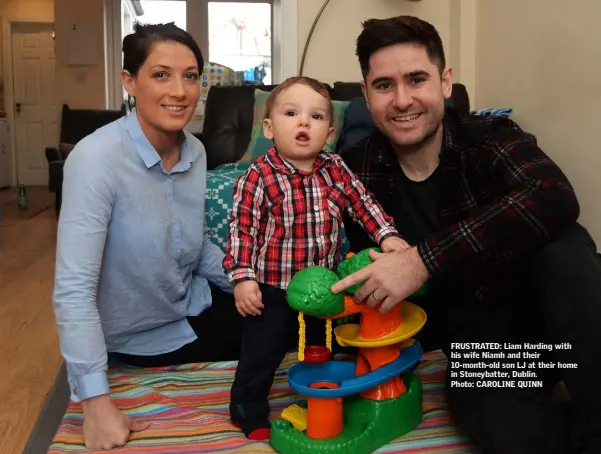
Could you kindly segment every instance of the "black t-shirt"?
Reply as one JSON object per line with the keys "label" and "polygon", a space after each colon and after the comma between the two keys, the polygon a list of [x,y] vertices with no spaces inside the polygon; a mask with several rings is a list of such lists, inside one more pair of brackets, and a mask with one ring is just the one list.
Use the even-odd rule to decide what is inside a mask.
{"label": "black t-shirt", "polygon": [[[399,164],[392,166],[392,195],[395,201],[394,206],[395,212],[390,214],[395,218],[397,229],[401,235],[409,244],[414,245],[439,229],[439,200],[441,192],[441,172],[439,167],[426,179],[422,181],[412,181],[404,173]],[[428,322],[416,337],[427,351],[442,346],[444,334],[439,301],[442,290],[438,282],[429,281],[429,290],[425,295],[419,298],[413,298],[412,301],[427,311],[428,315]]]}
{"label": "black t-shirt", "polygon": [[[389,191],[379,193],[379,201],[387,214],[394,218],[396,228],[403,239],[413,246],[439,230],[440,226],[440,201],[442,193],[442,182],[443,172],[439,165],[427,179],[420,181],[412,181],[405,175],[392,150],[386,150],[379,165],[379,169],[383,172],[379,178],[386,179]],[[446,334],[444,315],[446,298],[450,297],[450,286],[432,278],[428,283],[428,292],[420,297],[411,298],[411,301],[426,311],[428,315],[428,322],[416,336],[426,350],[442,347]],[[347,217],[345,221],[345,226],[352,250],[356,252],[364,248],[376,246],[362,228]]]}
{"label": "black t-shirt", "polygon": [[404,173],[399,164],[392,168],[393,186],[393,198],[398,202],[394,204],[396,212],[391,214],[397,221],[397,228],[402,237],[409,243],[413,245],[435,232],[439,225],[439,205],[441,172],[439,167],[425,180],[417,182],[409,179]]}

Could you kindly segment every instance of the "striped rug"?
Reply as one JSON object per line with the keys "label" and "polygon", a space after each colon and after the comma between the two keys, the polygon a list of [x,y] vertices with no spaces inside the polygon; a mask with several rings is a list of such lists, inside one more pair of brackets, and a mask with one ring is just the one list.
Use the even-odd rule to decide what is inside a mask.
{"label": "striped rug", "polygon": [[[112,365],[109,370],[112,396],[119,407],[131,416],[150,421],[151,425],[147,430],[133,434],[127,446],[109,451],[113,453],[160,453],[167,454],[242,453],[247,454],[276,452],[265,442],[252,442],[246,439],[241,432],[230,423],[228,415],[229,390],[234,374],[236,362],[220,362],[216,363],[200,363],[166,368],[144,369],[126,368]],[[470,454],[475,452],[463,436],[458,434],[450,418],[443,388],[446,359],[440,351],[425,354],[416,372],[424,384],[424,419],[420,426],[410,433],[377,451],[377,453],[393,453],[412,454],[421,453]],[[52,454],[91,452],[84,447],[82,435],[82,410],[80,404],[71,401],[49,451]],[[296,361],[295,355],[289,354],[277,375],[270,395],[274,418],[278,416],[284,407],[299,401],[299,396],[290,389],[286,380],[286,372]]]}

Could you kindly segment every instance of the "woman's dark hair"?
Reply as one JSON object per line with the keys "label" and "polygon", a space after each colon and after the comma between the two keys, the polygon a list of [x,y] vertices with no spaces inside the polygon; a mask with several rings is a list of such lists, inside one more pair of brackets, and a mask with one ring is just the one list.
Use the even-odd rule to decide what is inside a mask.
{"label": "woman's dark hair", "polygon": [[363,29],[357,40],[356,51],[364,80],[369,72],[369,61],[372,54],[383,48],[391,45],[408,43],[420,45],[424,47],[431,62],[437,65],[441,75],[446,65],[442,41],[435,27],[426,21],[413,16],[399,16],[386,19],[371,19],[362,23]]}
{"label": "woman's dark hair", "polygon": [[202,73],[204,64],[204,60],[200,48],[190,34],[178,27],[174,23],[162,24],[143,24],[137,23],[134,27],[134,33],[127,35],[123,40],[123,69],[127,70],[132,76],[136,76],[140,68],[146,60],[150,52],[152,45],[158,42],[172,41],[183,44],[191,50],[196,58],[198,65],[199,72]]}

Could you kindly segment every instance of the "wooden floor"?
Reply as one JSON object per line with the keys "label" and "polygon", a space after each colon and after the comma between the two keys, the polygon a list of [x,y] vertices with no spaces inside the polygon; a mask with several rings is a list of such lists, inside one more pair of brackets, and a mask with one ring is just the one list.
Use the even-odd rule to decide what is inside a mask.
{"label": "wooden floor", "polygon": [[16,192],[12,189],[0,191],[0,201],[4,214],[0,220],[0,454],[17,454],[22,452],[62,362],[59,350],[51,299],[53,284],[57,219],[53,208],[39,212],[52,201],[52,195],[48,193],[47,188],[28,188],[30,210],[16,214],[6,207],[16,203]]}

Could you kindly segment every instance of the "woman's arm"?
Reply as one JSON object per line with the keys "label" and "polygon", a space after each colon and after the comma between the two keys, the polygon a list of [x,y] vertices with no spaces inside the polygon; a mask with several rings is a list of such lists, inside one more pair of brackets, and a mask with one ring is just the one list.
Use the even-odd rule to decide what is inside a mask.
{"label": "woman's arm", "polygon": [[104,248],[115,195],[109,166],[102,157],[107,154],[103,148],[88,139],[79,143],[68,158],[64,166],[63,199],[58,228],[54,294],[53,301],[56,320],[58,327],[61,350],[66,362],[73,400],[83,400],[109,393],[107,374],[107,351],[96,301],[97,290]]}
{"label": "woman's arm", "polygon": [[222,262],[224,258],[224,254],[222,250],[210,240],[207,229],[205,227],[201,253],[196,273],[218,286],[225,291],[229,293],[233,293],[233,287],[229,282],[225,273],[222,267]]}

